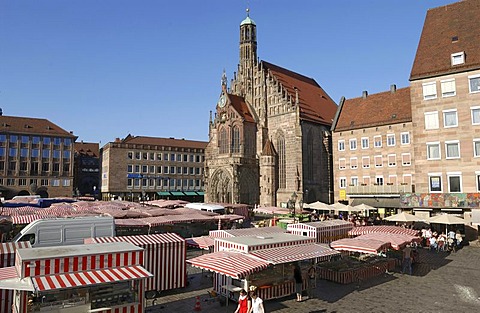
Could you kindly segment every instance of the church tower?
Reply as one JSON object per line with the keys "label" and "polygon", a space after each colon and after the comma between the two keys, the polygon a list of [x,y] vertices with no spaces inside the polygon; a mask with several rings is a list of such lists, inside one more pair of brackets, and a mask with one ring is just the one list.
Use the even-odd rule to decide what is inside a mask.
{"label": "church tower", "polygon": [[267,138],[266,143],[260,156],[260,205],[265,206],[276,206],[276,192],[278,187],[277,180],[277,154],[273,145],[271,141]]}
{"label": "church tower", "polygon": [[247,17],[240,23],[240,50],[239,75],[239,79],[243,86],[242,90],[240,90],[240,95],[250,100],[252,99],[253,83],[253,75],[254,68],[257,63],[257,43],[256,24],[249,16],[249,9],[247,9]]}

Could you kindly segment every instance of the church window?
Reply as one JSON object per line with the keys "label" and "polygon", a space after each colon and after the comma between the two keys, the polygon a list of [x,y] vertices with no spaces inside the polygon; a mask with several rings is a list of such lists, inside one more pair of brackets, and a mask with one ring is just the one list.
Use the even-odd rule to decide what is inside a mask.
{"label": "church window", "polygon": [[240,153],[240,131],[238,126],[236,126],[233,128],[232,137],[233,135],[232,142],[232,153]]}
{"label": "church window", "polygon": [[220,130],[219,145],[219,149],[221,154],[228,153],[228,142],[226,130],[227,129],[223,128]]}
{"label": "church window", "polygon": [[277,139],[278,156],[279,160],[279,188],[286,188],[286,159],[285,144],[285,140],[283,136],[279,136]]}
{"label": "church window", "polygon": [[304,172],[307,179],[312,180],[313,178],[313,138],[311,130],[307,133],[307,137],[306,144],[307,144],[306,151],[306,165],[305,170]]}

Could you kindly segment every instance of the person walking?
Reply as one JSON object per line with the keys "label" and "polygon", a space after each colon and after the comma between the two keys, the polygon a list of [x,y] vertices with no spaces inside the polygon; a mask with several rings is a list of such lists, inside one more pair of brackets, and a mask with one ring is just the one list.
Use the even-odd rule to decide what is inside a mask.
{"label": "person walking", "polygon": [[308,277],[308,299],[313,298],[313,290],[316,286],[316,273],[315,264],[312,264],[307,273]]}
{"label": "person walking", "polygon": [[294,270],[293,274],[295,282],[295,289],[297,298],[296,302],[300,302],[302,301],[303,281],[302,273],[300,267],[297,262],[297,264],[294,265]]}
{"label": "person walking", "polygon": [[407,270],[408,268],[408,272],[411,276],[412,274],[412,264],[411,259],[412,251],[409,244],[404,248],[403,253],[402,272],[403,273],[405,273]]}
{"label": "person walking", "polygon": [[251,309],[251,301],[247,294],[247,293],[243,288],[240,292],[240,296],[239,296],[237,309],[233,312],[236,313],[249,313]]}
{"label": "person walking", "polygon": [[254,292],[251,292],[251,307],[248,313],[265,313],[263,302],[264,301],[260,298],[258,296],[255,290]]}

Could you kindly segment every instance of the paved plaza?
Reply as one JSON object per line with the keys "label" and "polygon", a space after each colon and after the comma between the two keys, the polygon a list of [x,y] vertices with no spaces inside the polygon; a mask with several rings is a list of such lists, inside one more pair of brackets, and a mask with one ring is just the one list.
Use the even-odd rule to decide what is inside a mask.
{"label": "paved plaza", "polygon": [[[472,245],[463,248],[456,253],[434,252],[424,249],[419,250],[419,262],[415,264],[413,276],[401,274],[399,270],[356,284],[342,285],[322,280],[318,281],[315,291],[315,298],[298,303],[293,295],[280,299],[266,301],[265,306],[267,313],[273,312],[280,313],[293,312],[306,313],[375,312],[480,312],[480,247]],[[200,297],[200,312],[218,313],[235,312],[236,304],[230,302],[228,306],[210,298],[207,291],[212,289],[211,280],[205,273],[197,273],[189,276],[190,283],[187,288],[173,292],[166,292],[156,300],[156,305],[152,305],[149,300],[147,312],[171,313],[195,312],[196,296]]]}

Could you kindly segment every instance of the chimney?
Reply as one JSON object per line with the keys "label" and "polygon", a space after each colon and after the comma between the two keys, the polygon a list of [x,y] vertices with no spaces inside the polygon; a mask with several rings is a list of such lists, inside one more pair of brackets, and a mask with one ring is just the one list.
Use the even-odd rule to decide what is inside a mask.
{"label": "chimney", "polygon": [[115,140],[116,144],[117,143],[121,142],[120,138],[117,137]]}
{"label": "chimney", "polygon": [[390,91],[392,94],[396,92],[396,86],[397,85],[393,84],[391,85],[390,86]]}
{"label": "chimney", "polygon": [[362,92],[362,98],[365,99],[366,99],[368,95],[368,90],[367,92],[366,90]]}

